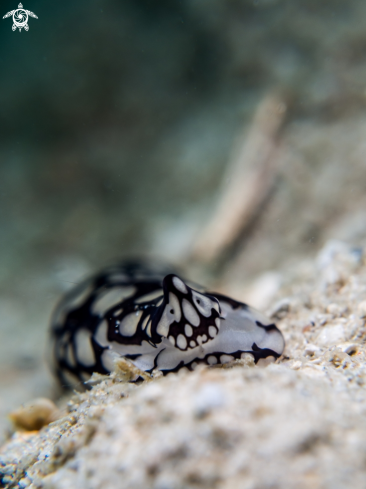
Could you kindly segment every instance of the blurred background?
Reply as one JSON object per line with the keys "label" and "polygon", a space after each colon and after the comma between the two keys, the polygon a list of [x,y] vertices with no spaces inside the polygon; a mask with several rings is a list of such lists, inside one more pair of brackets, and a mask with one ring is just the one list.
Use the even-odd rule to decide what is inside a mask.
{"label": "blurred background", "polygon": [[[179,265],[188,276],[265,309],[281,285],[278,270],[307,257],[311,258],[329,238],[362,245],[366,235],[366,3],[361,0],[81,0],[76,2],[52,2],[29,0],[23,6],[39,17],[28,19],[29,31],[12,31],[12,17],[0,21],[0,428],[3,432],[5,414],[16,405],[38,395],[51,396],[53,382],[45,363],[49,317],[60,295],[85,275],[122,257],[145,256]],[[17,8],[18,0],[2,1],[0,17]]]}

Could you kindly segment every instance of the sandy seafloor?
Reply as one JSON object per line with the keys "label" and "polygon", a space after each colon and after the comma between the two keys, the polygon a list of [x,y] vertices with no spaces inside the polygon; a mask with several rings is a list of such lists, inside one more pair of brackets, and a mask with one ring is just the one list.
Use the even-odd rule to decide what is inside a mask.
{"label": "sandy seafloor", "polygon": [[250,355],[223,368],[200,367],[193,372],[184,372],[157,377],[138,386],[126,383],[118,373],[97,383],[90,392],[73,396],[67,403],[65,398],[59,418],[38,432],[16,432],[0,452],[0,469],[5,487],[38,488],[123,488],[142,487],[158,489],[209,488],[331,488],[364,488],[366,447],[366,373],[364,344],[366,313],[366,251],[333,240],[323,248],[315,261],[303,261],[296,267],[282,272],[283,285],[278,294],[283,298],[271,305],[268,312],[284,333],[287,344],[283,357],[275,363],[265,367],[255,366]]}
{"label": "sandy seafloor", "polygon": [[[28,438],[17,438],[0,465],[8,484],[23,477],[23,486],[42,484],[37,477],[43,471],[50,487],[110,487],[121,484],[163,489],[193,487],[364,487],[364,334],[366,214],[366,63],[366,7],[363,1],[287,1],[201,0],[153,5],[102,1],[54,10],[43,1],[31,8],[40,15],[23,37],[13,38],[10,19],[0,34],[4,51],[1,58],[0,99],[2,109],[0,122],[0,444],[12,434],[7,414],[24,402],[40,396],[56,399],[58,394],[47,364],[49,315],[62,294],[85,276],[115,259],[139,255],[175,262],[192,279],[227,293],[274,316],[287,341],[285,356],[280,363],[264,369],[242,365],[231,370],[207,370],[160,379],[136,389],[120,383],[102,384],[75,405],[73,417]],[[257,107],[271,93],[279,97],[286,112],[276,140],[279,156],[276,177],[268,199],[232,258],[219,272],[215,262],[203,264],[189,261],[190,252],[220,198],[220,188],[230,185],[224,175],[237,146],[245,141]],[[44,22],[41,16],[57,18],[57,22]],[[29,467],[29,481],[22,471]]]}

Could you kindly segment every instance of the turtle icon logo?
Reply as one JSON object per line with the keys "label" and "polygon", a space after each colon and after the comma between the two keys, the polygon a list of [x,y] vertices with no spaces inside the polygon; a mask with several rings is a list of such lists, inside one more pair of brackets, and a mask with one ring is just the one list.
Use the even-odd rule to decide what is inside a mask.
{"label": "turtle icon logo", "polygon": [[4,14],[3,19],[7,18],[11,16],[13,17],[13,23],[12,30],[14,31],[18,28],[20,32],[23,27],[27,32],[29,30],[28,21],[28,17],[30,16],[37,19],[39,18],[32,12],[28,10],[23,9],[23,5],[19,2],[18,9],[8,12],[5,16]]}

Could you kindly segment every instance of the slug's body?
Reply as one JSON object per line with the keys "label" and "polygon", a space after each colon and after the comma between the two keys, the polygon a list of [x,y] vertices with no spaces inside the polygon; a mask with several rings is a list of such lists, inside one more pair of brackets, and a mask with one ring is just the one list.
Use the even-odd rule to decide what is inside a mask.
{"label": "slug's body", "polygon": [[182,366],[192,370],[199,363],[210,365],[225,363],[241,357],[245,353],[253,354],[255,362],[270,357],[277,358],[283,353],[284,339],[278,328],[258,312],[247,305],[216,293],[200,292],[189,286],[175,274],[160,274],[138,265],[120,265],[106,270],[77,286],[67,294],[55,311],[52,321],[52,333],[57,374],[63,384],[67,385],[88,379],[93,372],[105,374],[113,371],[116,356],[128,358],[140,369],[147,372],[158,369],[165,373],[178,371]]}

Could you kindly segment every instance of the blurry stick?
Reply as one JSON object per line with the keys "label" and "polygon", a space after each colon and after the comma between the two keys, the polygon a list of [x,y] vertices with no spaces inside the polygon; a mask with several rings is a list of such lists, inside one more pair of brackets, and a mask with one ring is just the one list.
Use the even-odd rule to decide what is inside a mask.
{"label": "blurry stick", "polygon": [[286,106],[282,99],[272,94],[263,99],[258,107],[252,124],[245,138],[243,137],[236,154],[232,159],[223,180],[224,184],[217,208],[212,217],[198,239],[191,255],[193,259],[205,262],[219,258],[239,239],[257,216],[267,199],[273,187],[278,170],[277,146],[278,134],[283,123],[286,110]]}

